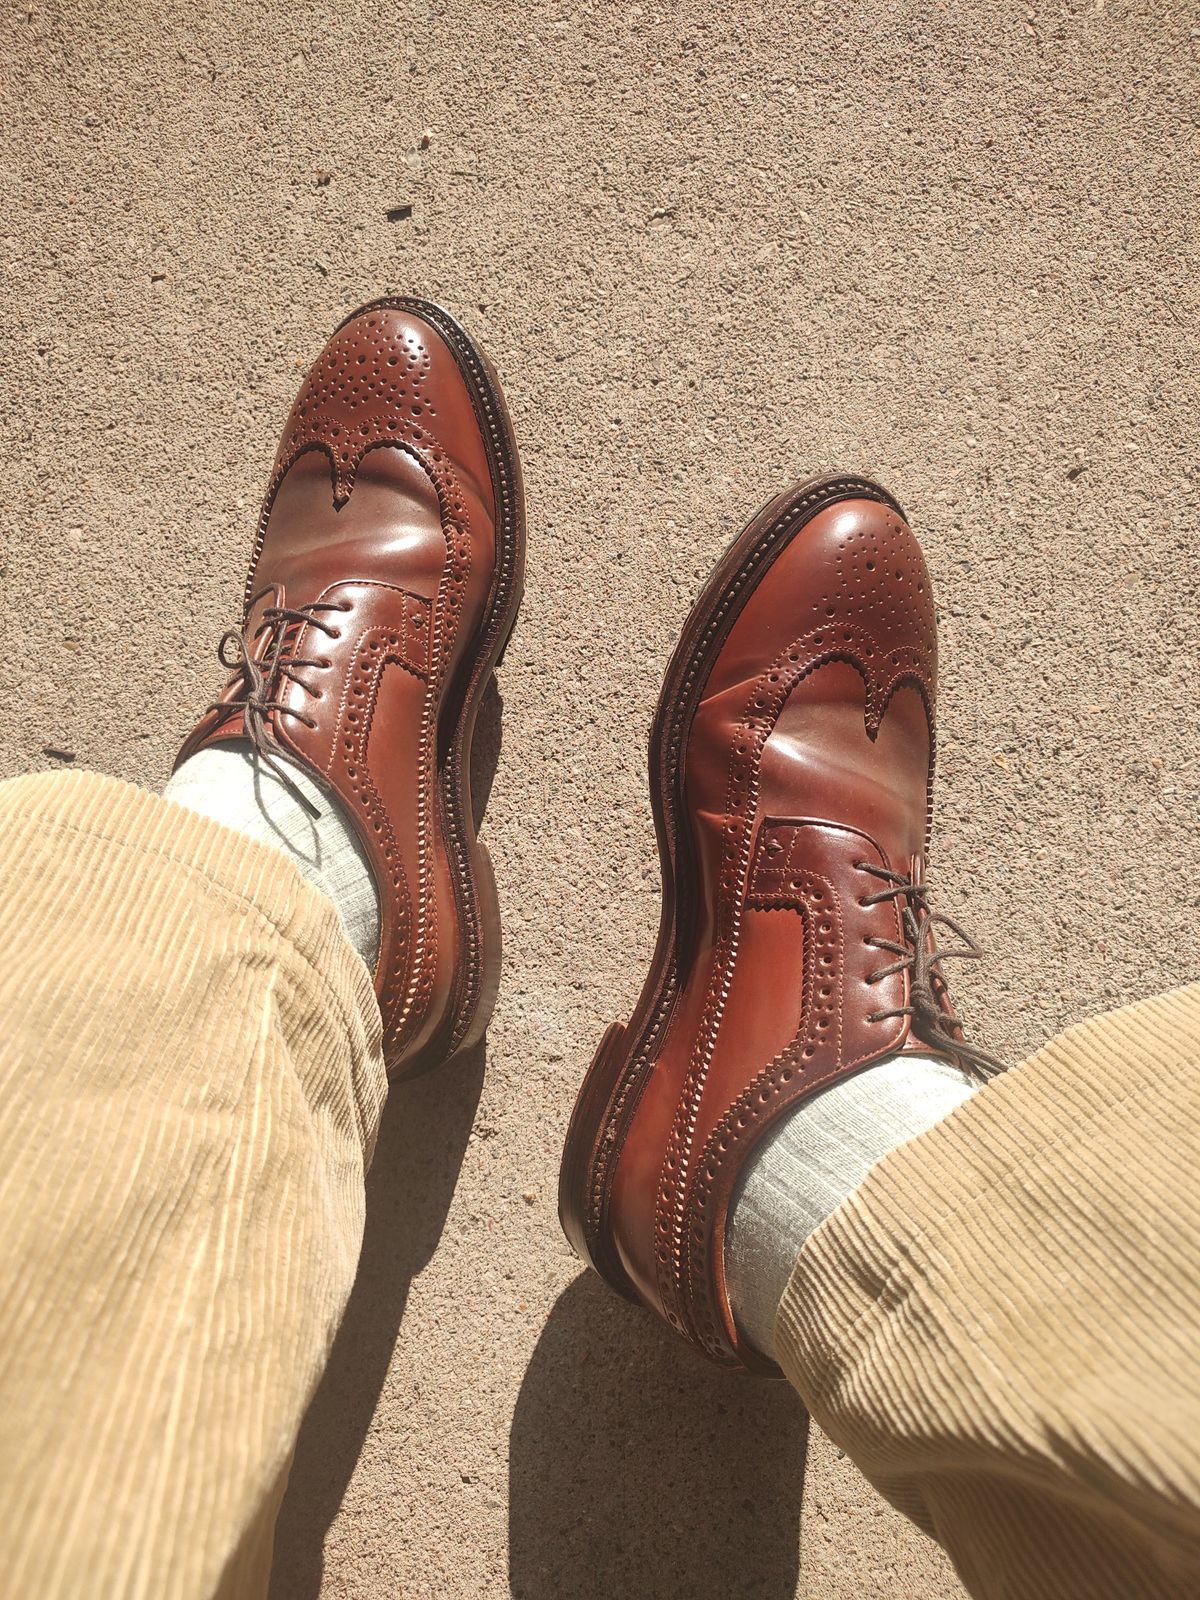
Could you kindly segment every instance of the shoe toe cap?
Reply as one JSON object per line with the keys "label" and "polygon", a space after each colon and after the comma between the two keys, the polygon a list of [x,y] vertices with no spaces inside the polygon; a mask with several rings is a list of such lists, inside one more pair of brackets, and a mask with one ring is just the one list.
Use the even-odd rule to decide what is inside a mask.
{"label": "shoe toe cap", "polygon": [[435,307],[400,299],[366,306],[342,323],[310,370],[293,406],[277,455],[275,477],[279,482],[296,459],[307,450],[322,449],[332,465],[335,503],[342,505],[350,497],[360,461],[368,451],[385,446],[402,448],[417,456],[436,481],[449,518],[466,518],[468,497],[493,513],[487,451],[463,365],[448,339],[453,323]]}

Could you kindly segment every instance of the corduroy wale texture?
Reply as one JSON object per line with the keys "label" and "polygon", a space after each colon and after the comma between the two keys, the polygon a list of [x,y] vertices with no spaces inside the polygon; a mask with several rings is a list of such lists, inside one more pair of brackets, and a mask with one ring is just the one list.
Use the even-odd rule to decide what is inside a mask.
{"label": "corduroy wale texture", "polygon": [[806,1241],[780,1307],[776,1352],[813,1416],[886,1497],[944,1545],[972,1596],[1002,1600],[1196,1600],[1200,1587],[1200,983],[1074,1026],[930,1130],[890,1153]]}
{"label": "corduroy wale texture", "polygon": [[[41,1599],[254,1600],[265,1592],[274,1520],[300,1421],[318,1380],[354,1277],[364,1221],[364,1179],[386,1092],[373,985],[332,907],[281,854],[200,815],[108,778],[68,772],[0,784],[0,1593]],[[1200,1593],[1200,1209],[1200,985],[1077,1026],[880,1163],[805,1242],[780,1310],[775,1351],[818,1421],[887,1496],[946,1546],[973,1595],[993,1600],[1182,1600]]]}
{"label": "corduroy wale texture", "polygon": [[29,776],[0,785],[0,1261],[0,1528],[4,1594],[42,1597],[248,1597],[265,1590],[274,1517],[301,1418],[316,1385],[354,1277],[364,1221],[364,1177],[386,1091],[372,982],[332,908],[280,853],[151,794],[90,773]]}

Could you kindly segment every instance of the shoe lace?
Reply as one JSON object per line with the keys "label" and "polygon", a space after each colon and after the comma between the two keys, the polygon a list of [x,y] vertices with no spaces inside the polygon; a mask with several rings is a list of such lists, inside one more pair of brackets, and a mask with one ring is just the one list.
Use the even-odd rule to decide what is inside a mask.
{"label": "shoe lace", "polygon": [[[897,955],[897,961],[868,975],[869,984],[903,971],[909,971],[909,1005],[868,1013],[869,1022],[903,1016],[909,1016],[913,1033],[931,1045],[954,1054],[964,1066],[987,1079],[1007,1069],[998,1057],[963,1038],[959,1021],[943,1009],[934,987],[935,980],[946,983],[939,966],[947,959],[981,959],[983,950],[952,917],[929,909],[929,887],[888,868],[865,861],[855,861],[854,868],[885,882],[888,886],[860,899],[865,908],[889,900],[899,903],[906,944],[870,935],[865,944]],[[941,926],[961,942],[958,946],[938,950],[933,931]]]}
{"label": "shoe lace", "polygon": [[[299,685],[313,699],[320,693],[300,674],[303,670],[330,666],[328,657],[303,658],[294,653],[294,630],[306,624],[335,639],[340,634],[320,613],[349,611],[350,601],[317,601],[296,606],[267,605],[252,636],[234,627],[221,636],[216,655],[222,666],[241,675],[244,692],[239,698],[215,701],[206,709],[225,714],[240,709],[246,734],[262,760],[311,817],[320,817],[320,811],[289,773],[270,722],[271,716],[289,716],[314,729],[315,719],[278,698],[284,679]],[[254,658],[253,643],[266,632],[271,634],[271,642],[261,662]]]}

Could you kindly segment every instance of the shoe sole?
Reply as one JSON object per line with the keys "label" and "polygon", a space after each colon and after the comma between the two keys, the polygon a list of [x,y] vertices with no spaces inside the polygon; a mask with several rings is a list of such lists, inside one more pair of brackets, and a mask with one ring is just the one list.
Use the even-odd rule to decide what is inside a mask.
{"label": "shoe sole", "polygon": [[579,1092],[567,1132],[560,1175],[559,1212],[562,1227],[575,1253],[627,1299],[640,1300],[613,1248],[608,1216],[612,1179],[674,1006],[679,970],[686,967],[687,951],[680,942],[690,925],[696,887],[694,858],[689,848],[682,792],[683,756],[696,709],[715,660],[745,602],[780,550],[822,511],[845,499],[872,499],[903,515],[893,498],[869,479],[828,475],[803,482],[769,501],[734,541],[714,569],[688,617],[667,669],[652,725],[649,746],[650,792],[662,874],[662,906],[658,937],[648,976],[629,1022],[608,1027]]}
{"label": "shoe sole", "polygon": [[454,355],[468,387],[488,456],[497,514],[495,575],[474,648],[463,655],[439,708],[436,791],[439,822],[454,885],[463,953],[446,1022],[417,1055],[389,1069],[393,1082],[418,1076],[467,1052],[483,1039],[494,1009],[502,963],[501,925],[494,872],[487,848],[479,841],[471,794],[471,758],[477,714],[495,669],[502,664],[523,597],[525,553],[525,507],[519,454],[499,379],[488,356],[453,316],[439,306],[415,297],[389,296],[356,310],[346,323],[371,310],[401,310],[421,318],[436,330]]}

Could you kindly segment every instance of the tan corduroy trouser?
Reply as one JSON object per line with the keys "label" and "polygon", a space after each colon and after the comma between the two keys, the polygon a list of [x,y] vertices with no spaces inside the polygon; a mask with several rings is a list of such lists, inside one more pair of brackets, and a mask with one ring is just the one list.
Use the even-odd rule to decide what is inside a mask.
{"label": "tan corduroy trouser", "polygon": [[[18,779],[0,787],[0,1595],[27,1597],[256,1597],[264,1591],[273,1522],[300,1420],[318,1379],[354,1276],[363,1223],[363,1180],[386,1091],[371,982],[330,907],[279,854],[157,797],[100,776],[69,773]],[[1077,1026],[882,1164],[806,1243],[779,1315],[784,1366],[814,1415],[885,1495],[946,1546],[976,1596],[1121,1600],[1200,1595],[1200,1183],[1193,1144],[1200,1125],[1200,986]]]}

